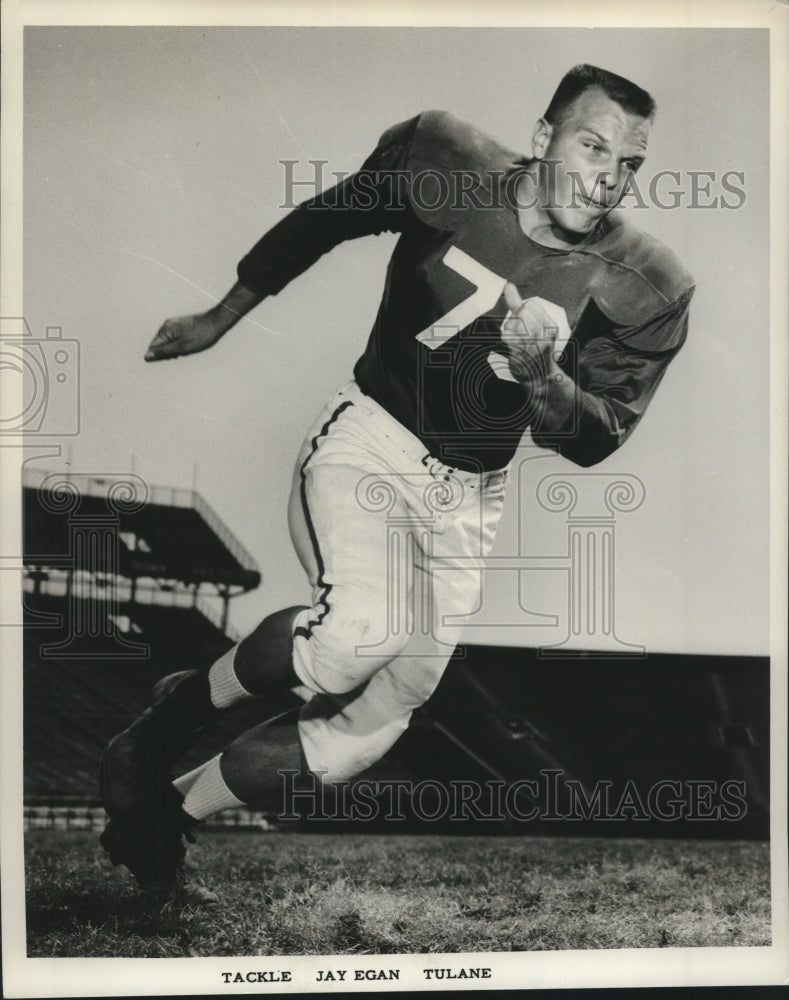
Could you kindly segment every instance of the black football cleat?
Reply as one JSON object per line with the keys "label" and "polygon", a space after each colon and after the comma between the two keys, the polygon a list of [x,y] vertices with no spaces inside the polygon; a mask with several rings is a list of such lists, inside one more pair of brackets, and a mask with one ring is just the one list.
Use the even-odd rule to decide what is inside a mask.
{"label": "black football cleat", "polygon": [[110,818],[132,822],[150,813],[151,798],[161,778],[194,742],[205,727],[218,713],[211,703],[208,676],[204,671],[191,670],[172,674],[161,679],[153,688],[151,705],[126,729],[111,740],[102,756],[100,772],[100,793],[105,808]]}
{"label": "black football cleat", "polygon": [[186,846],[184,842],[194,843],[193,830],[197,823],[182,810],[183,798],[167,779],[160,779],[155,800],[149,803],[149,810],[133,819],[110,818],[99,839],[112,864],[125,866],[134,877],[144,897],[159,909],[169,904],[178,908],[189,905],[209,906],[218,904],[218,897],[205,887],[188,881],[185,870]]}

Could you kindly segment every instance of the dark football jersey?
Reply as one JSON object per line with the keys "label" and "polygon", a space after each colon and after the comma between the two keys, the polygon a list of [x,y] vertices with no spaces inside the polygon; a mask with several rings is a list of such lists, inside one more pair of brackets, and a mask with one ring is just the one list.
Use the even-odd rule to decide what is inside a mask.
{"label": "dark football jersey", "polygon": [[[514,184],[529,163],[478,129],[446,113],[433,110],[387,130],[358,173],[298,207],[267,233],[238,265],[242,285],[263,295],[274,294],[340,241],[387,230],[401,233],[389,264],[383,297],[365,350],[353,372],[360,387],[422,441],[428,451],[448,464],[473,471],[501,468],[509,461],[528,427],[536,444],[554,447],[577,464],[593,465],[618,448],[637,425],[669,362],[685,340],[693,281],[673,254],[655,239],[637,230],[615,211],[601,221],[592,235],[571,249],[551,249],[533,241],[520,229]],[[506,280],[515,283],[523,299],[536,295],[563,309],[571,335],[559,363],[578,386],[577,405],[560,432],[542,433],[539,395],[510,375],[500,329],[507,312],[502,292]]]}

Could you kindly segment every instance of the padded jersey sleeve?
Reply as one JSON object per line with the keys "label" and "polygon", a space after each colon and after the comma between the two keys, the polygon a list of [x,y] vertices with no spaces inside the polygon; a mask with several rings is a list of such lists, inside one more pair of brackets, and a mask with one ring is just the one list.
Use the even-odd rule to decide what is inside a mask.
{"label": "padded jersey sleeve", "polygon": [[575,412],[561,433],[542,433],[538,425],[532,427],[532,440],[539,446],[556,448],[562,455],[577,464],[586,467],[596,464],[610,455],[626,441],[642,417],[668,366],[683,344],[687,334],[689,307],[693,292],[691,287],[670,308],[636,328],[617,331],[616,335],[592,339],[581,349],[578,361],[577,381],[578,391]]}
{"label": "padded jersey sleeve", "polygon": [[419,122],[419,116],[386,130],[377,146],[358,171],[335,186],[300,204],[264,235],[240,262],[237,269],[239,281],[249,290],[265,296],[274,295],[336,245],[344,241],[387,231],[401,232],[413,217],[403,181],[407,180],[406,168],[411,144]]}

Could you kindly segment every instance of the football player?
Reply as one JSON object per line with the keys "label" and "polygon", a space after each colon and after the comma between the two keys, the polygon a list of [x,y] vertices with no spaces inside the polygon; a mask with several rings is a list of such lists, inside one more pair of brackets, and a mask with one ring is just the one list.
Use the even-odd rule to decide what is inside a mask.
{"label": "football player", "polygon": [[[160,680],[147,711],[109,744],[102,762],[101,791],[110,820],[101,840],[114,863],[127,865],[143,888],[165,901],[184,891],[184,841],[196,823],[223,809],[259,800],[279,789],[282,769],[311,772],[326,783],[352,778],[387,752],[437,685],[454,646],[444,623],[472,611],[479,601],[481,564],[493,544],[513,454],[527,428],[537,445],[554,448],[582,467],[598,463],[622,445],[636,426],[686,334],[693,282],[673,253],[613,211],[645,157],[656,104],[644,90],[609,71],[582,64],[566,74],[533,133],[530,158],[507,150],[483,131],[445,112],[429,111],[387,130],[358,173],[295,208],[262,237],[238,265],[238,281],[222,301],[206,313],[167,320],[152,341],[145,360],[175,358],[207,349],[266,297],[276,294],[339,242],[388,231],[400,234],[390,261],[381,305],[352,380],[329,401],[308,434],[296,464],[289,510],[290,532],[312,588],[312,604],[275,612],[207,671],[186,671]],[[169,770],[216,714],[243,699],[262,698],[281,688],[295,689],[305,701],[296,725],[255,728],[195,771],[173,782]],[[410,572],[393,585],[387,526],[395,517],[411,540]]]}

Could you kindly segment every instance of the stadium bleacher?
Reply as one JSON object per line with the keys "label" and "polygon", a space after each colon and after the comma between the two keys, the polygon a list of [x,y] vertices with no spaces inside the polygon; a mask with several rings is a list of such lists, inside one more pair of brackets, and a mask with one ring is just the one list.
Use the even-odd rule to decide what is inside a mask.
{"label": "stadium bleacher", "polygon": [[[174,670],[207,667],[236,641],[226,625],[229,599],[257,585],[261,577],[251,558],[209,507],[193,492],[152,488],[141,508],[103,520],[102,502],[113,482],[87,477],[75,479],[81,520],[40,494],[53,478],[42,476],[25,484],[24,792],[27,824],[99,828],[104,820],[98,797],[97,776],[103,746],[145,707],[154,680]],[[655,783],[672,781],[689,790],[695,783],[742,782],[746,811],[734,824],[599,821],[587,825],[593,833],[765,837],[769,826],[769,663],[766,658],[651,655],[635,660],[578,657],[544,659],[535,649],[470,646],[458,650],[435,694],[374,775],[449,783],[460,780],[511,783],[552,771],[561,773],[557,802],[566,800],[566,780],[577,782],[589,793],[606,781],[619,790],[630,781],[644,798]],[[178,766],[182,772],[209,758],[245,729],[300,703],[287,691],[278,699],[246,703],[225,714]],[[109,524],[120,540],[116,562],[107,547],[74,546],[75,536],[84,525]],[[219,821],[233,825],[261,825],[261,811],[242,810]],[[522,823],[531,832],[562,833],[561,822]],[[509,816],[500,826],[506,833],[519,826]],[[582,832],[584,824],[573,820],[572,833]],[[413,811],[403,829],[413,827]]]}
{"label": "stadium bleacher", "polygon": [[251,556],[197,492],[150,486],[133,477],[101,477],[47,473],[27,474],[23,484],[25,586],[24,591],[24,789],[26,806],[50,811],[98,806],[97,776],[101,753],[109,738],[127,725],[146,706],[152,684],[160,677],[175,670],[208,666],[235,641],[226,625],[230,598],[258,586],[261,577]]}

